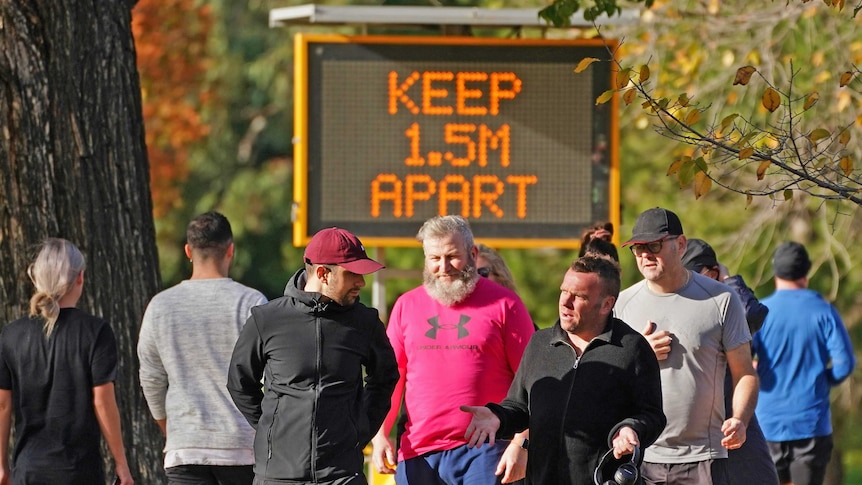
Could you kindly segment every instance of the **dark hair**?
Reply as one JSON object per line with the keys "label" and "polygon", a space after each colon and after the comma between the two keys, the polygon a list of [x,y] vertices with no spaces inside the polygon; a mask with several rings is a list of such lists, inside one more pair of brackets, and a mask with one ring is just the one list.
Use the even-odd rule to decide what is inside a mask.
{"label": "dark hair", "polygon": [[187,241],[193,252],[203,258],[223,258],[232,240],[232,230],[228,219],[223,215],[215,211],[210,211],[193,218],[187,226]]}
{"label": "dark hair", "polygon": [[619,294],[621,285],[619,265],[608,258],[588,255],[580,258],[572,262],[571,269],[576,272],[583,273],[594,273],[598,275],[602,283],[604,296],[611,296],[616,299]]}
{"label": "dark hair", "polygon": [[604,230],[609,232],[612,237],[614,233],[613,223],[608,221],[603,223],[597,223],[583,231],[581,238],[579,257],[583,257],[586,253],[586,248],[589,242],[594,239],[593,235],[600,230]]}
{"label": "dark hair", "polygon": [[586,245],[581,247],[582,256],[593,255],[591,256],[608,257],[618,263],[619,261],[618,250],[614,244],[603,239],[598,238],[594,238],[589,240]]}

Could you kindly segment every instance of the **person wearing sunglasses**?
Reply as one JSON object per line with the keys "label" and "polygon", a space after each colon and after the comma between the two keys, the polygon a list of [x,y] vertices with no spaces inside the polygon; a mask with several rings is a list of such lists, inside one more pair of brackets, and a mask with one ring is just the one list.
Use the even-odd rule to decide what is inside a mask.
{"label": "person wearing sunglasses", "polygon": [[513,276],[511,272],[500,254],[493,249],[482,243],[476,243],[479,252],[476,260],[477,272],[480,276],[487,278],[513,291],[517,291]]}
{"label": "person wearing sunglasses", "polygon": [[[679,485],[724,484],[727,480],[727,458],[729,449],[738,449],[746,440],[746,428],[754,412],[759,387],[752,361],[751,339],[742,302],[731,288],[710,278],[686,269],[681,260],[688,244],[680,220],[671,210],[655,207],[644,212],[636,219],[632,236],[623,246],[629,246],[644,279],[621,292],[615,306],[616,316],[636,328],[646,325],[642,331],[659,360],[664,410],[668,423],[656,442],[645,450],[641,472],[646,484],[671,483]],[[727,416],[724,407],[724,377],[728,367],[735,384],[732,393],[732,413]]]}

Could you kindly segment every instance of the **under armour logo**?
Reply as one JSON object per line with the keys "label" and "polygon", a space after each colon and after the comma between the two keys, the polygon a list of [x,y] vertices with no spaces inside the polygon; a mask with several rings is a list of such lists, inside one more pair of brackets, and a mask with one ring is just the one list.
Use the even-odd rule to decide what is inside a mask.
{"label": "under armour logo", "polygon": [[432,328],[426,332],[426,336],[432,339],[436,339],[438,330],[446,330],[457,329],[458,333],[457,338],[460,339],[468,336],[469,332],[465,327],[466,323],[470,321],[472,318],[466,315],[460,315],[460,321],[456,324],[439,324],[439,317],[437,316],[428,319],[428,323]]}

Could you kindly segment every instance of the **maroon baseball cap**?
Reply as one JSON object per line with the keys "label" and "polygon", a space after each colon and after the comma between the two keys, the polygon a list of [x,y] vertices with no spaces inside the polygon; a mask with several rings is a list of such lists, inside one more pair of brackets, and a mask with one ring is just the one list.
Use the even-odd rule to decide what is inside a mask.
{"label": "maroon baseball cap", "polygon": [[373,273],[385,267],[368,257],[364,247],[359,239],[349,231],[335,227],[318,231],[312,238],[306,248],[304,257],[307,264],[334,264],[354,273],[363,275]]}

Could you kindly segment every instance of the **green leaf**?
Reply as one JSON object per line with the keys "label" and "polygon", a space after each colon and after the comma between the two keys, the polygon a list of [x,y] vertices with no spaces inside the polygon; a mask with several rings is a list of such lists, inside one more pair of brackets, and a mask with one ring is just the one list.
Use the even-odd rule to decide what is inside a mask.
{"label": "green leaf", "polygon": [[666,175],[670,176],[679,172],[684,164],[691,161],[691,157],[684,156],[679,159],[675,160],[669,167]]}
{"label": "green leaf", "polygon": [[730,124],[739,116],[737,113],[735,113],[725,117],[721,122],[721,131],[725,131]]}
{"label": "green leaf", "polygon": [[814,130],[810,133],[808,137],[811,142],[815,144],[819,141],[830,136],[831,132],[823,128],[819,128]]}
{"label": "green leaf", "polygon": [[786,201],[790,201],[793,197],[793,190],[791,189],[785,189],[783,193],[784,199]]}

